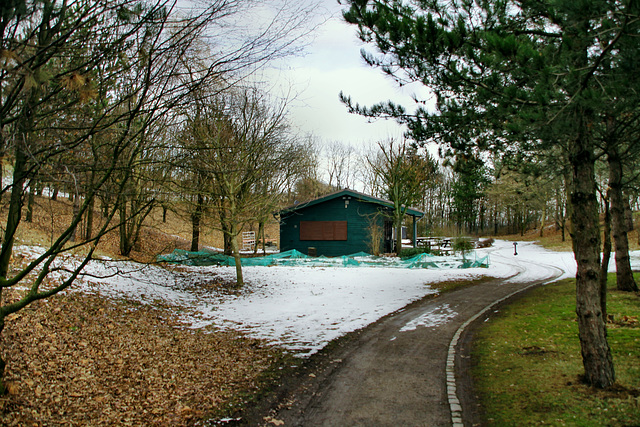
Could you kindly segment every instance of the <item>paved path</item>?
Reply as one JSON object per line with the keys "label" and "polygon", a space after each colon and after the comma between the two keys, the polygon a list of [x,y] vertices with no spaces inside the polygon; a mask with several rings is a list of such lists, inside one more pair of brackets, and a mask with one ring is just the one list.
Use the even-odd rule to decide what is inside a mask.
{"label": "paved path", "polygon": [[[553,279],[561,273],[554,267],[542,267],[547,269],[542,279],[539,274],[537,280],[493,280],[416,302],[362,330],[351,334],[326,350],[298,372],[295,380],[288,381],[275,402],[269,403],[269,410],[253,414],[254,419],[244,419],[253,425],[266,419],[272,425],[284,422],[284,426],[449,426],[453,424],[451,406],[454,410],[454,421],[470,425],[476,415],[465,363],[459,364],[468,351],[467,336],[457,342],[466,324],[483,310],[488,311],[492,304],[522,290]],[[450,369],[450,381],[447,385],[447,356],[456,361],[456,380],[454,385]],[[452,338],[457,345],[452,348],[457,353],[454,358],[449,348]],[[527,265],[523,265],[520,279],[525,273]],[[462,344],[464,351],[456,351]]]}

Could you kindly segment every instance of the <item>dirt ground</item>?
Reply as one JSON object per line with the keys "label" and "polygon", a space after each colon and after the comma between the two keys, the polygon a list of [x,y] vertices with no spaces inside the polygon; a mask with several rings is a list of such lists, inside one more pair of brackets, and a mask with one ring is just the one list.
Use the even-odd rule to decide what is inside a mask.
{"label": "dirt ground", "polygon": [[176,316],[177,307],[149,307],[122,300],[109,300],[101,296],[75,292],[70,292],[34,304],[9,317],[1,338],[2,355],[7,364],[5,378],[9,393],[0,399],[0,424],[9,426],[166,425],[191,425],[197,420],[241,404],[261,388],[262,377],[278,360],[280,354],[264,347],[260,342],[243,337],[235,333],[215,330],[194,330],[183,327]]}

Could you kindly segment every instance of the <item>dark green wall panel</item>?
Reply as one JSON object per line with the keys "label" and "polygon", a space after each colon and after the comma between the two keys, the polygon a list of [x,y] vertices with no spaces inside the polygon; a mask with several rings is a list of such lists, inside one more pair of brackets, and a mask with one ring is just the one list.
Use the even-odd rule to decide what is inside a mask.
{"label": "dark green wall panel", "polygon": [[[286,213],[281,217],[280,232],[280,241],[281,251],[295,249],[307,254],[310,247],[315,248],[317,255],[334,256],[346,255],[362,251],[369,252],[369,221],[379,212],[386,209],[377,204],[352,197],[348,199],[338,197],[318,204]],[[299,225],[300,221],[347,221],[347,241],[299,241]],[[379,226],[383,226],[384,218],[378,214]],[[345,201],[349,202],[345,208]]]}

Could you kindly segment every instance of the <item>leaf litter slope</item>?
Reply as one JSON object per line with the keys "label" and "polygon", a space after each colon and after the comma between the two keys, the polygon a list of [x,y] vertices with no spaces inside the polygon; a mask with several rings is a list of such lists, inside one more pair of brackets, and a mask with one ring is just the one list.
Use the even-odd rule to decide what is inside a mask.
{"label": "leaf litter slope", "polygon": [[71,292],[61,298],[39,301],[10,317],[2,336],[2,353],[8,363],[5,377],[10,393],[0,399],[0,425],[14,426],[37,425],[55,426],[170,425],[187,425],[233,400],[236,393],[257,390],[260,373],[270,366],[274,356],[254,340],[238,339],[237,333],[212,330],[201,331],[189,329],[172,313],[177,307],[143,305],[79,292]]}

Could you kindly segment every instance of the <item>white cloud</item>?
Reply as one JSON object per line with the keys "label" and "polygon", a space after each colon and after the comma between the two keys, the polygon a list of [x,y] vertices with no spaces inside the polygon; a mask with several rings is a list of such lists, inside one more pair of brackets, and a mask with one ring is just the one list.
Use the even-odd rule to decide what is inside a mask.
{"label": "white cloud", "polygon": [[410,110],[415,106],[411,94],[418,86],[399,88],[395,82],[381,72],[366,65],[360,56],[361,41],[357,40],[355,27],[346,24],[341,17],[334,17],[325,23],[319,30],[306,55],[289,61],[285,69],[280,71],[281,82],[285,82],[301,92],[291,109],[292,122],[304,132],[311,132],[326,141],[339,140],[355,145],[403,135],[404,129],[392,120],[377,120],[372,122],[366,118],[348,113],[347,108],[338,100],[341,91],[355,102],[368,106],[391,99],[400,103]]}
{"label": "white cloud", "polygon": [[[412,96],[415,90],[423,97],[427,90],[418,83],[401,88],[380,70],[369,67],[360,56],[360,50],[364,45],[357,37],[357,28],[344,22],[341,11],[345,8],[334,0],[320,0],[317,12],[317,22],[326,21],[314,31],[312,41],[303,55],[279,61],[262,75],[260,79],[266,79],[275,94],[292,93],[295,98],[290,104],[290,118],[293,126],[302,134],[313,134],[324,142],[341,141],[358,147],[382,140],[401,137],[405,130],[393,120],[371,120],[348,112],[346,106],[340,102],[339,95],[341,91],[355,102],[367,107],[390,99],[411,111],[415,106]],[[303,2],[316,0],[299,0]]]}

